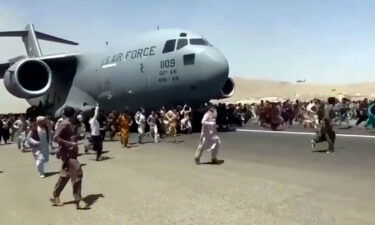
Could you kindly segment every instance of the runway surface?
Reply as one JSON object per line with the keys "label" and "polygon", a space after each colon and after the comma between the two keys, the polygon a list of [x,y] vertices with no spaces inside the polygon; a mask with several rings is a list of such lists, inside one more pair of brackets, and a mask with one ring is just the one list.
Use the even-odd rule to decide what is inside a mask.
{"label": "runway surface", "polygon": [[[61,207],[51,207],[48,200],[59,174],[55,174],[43,179],[38,176],[31,153],[22,153],[17,150],[15,145],[0,146],[0,187],[0,224],[40,225],[49,224],[142,224],[200,224],[204,225],[211,224],[284,224],[288,225],[299,224],[359,224],[363,225],[375,223],[375,184],[374,180],[375,158],[374,139],[370,137],[338,137],[335,155],[311,151],[310,142],[311,134],[299,135],[275,132],[271,133],[239,131],[221,133],[222,144],[219,156],[226,161],[220,165],[194,165],[193,156],[200,134],[184,135],[180,136],[181,143],[173,144],[164,139],[161,143],[148,143],[128,149],[121,148],[119,142],[104,142],[106,160],[99,162],[94,161],[95,154],[83,155],[79,158],[84,165],[83,195],[90,206],[89,210],[76,210],[73,204],[68,204]],[[46,171],[57,172],[60,162],[52,156]],[[71,186],[67,186],[61,197],[62,201],[68,202],[72,200]],[[372,135],[371,131],[353,130],[354,134]],[[209,161],[209,154],[205,153],[201,161]],[[326,148],[325,144],[318,146],[318,150]],[[252,125],[242,129],[254,130]],[[291,131],[302,131],[299,127]],[[132,135],[132,140],[136,140],[136,136]]]}

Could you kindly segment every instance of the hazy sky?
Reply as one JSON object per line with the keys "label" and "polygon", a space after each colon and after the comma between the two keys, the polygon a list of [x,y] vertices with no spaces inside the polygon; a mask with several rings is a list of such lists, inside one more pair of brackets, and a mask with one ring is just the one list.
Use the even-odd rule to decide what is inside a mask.
{"label": "hazy sky", "polygon": [[[152,0],[112,0],[88,1],[68,0],[61,1],[53,0],[0,0],[0,30],[22,30],[27,23],[34,23],[37,30],[79,42],[80,48],[42,42],[42,52],[47,53],[91,49],[104,46],[105,40],[118,45],[135,35],[155,29],[158,24],[162,28],[185,28],[201,34],[222,51],[229,61],[231,76],[242,76],[250,78],[261,78],[294,82],[298,79],[305,79],[309,82],[320,83],[345,83],[375,81],[375,0],[264,0],[254,1],[250,0],[236,1],[191,0],[187,1],[171,0],[160,1]],[[23,44],[19,39],[0,38],[0,61],[25,53]]]}

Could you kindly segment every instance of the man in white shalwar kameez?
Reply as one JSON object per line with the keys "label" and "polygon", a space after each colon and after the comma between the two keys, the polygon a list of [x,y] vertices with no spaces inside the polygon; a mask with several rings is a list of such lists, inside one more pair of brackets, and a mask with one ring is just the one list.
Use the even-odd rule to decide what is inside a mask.
{"label": "man in white shalwar kameez", "polygon": [[48,128],[47,122],[45,117],[41,116],[37,117],[35,126],[32,127],[27,137],[27,140],[32,148],[32,152],[36,161],[36,165],[41,178],[45,178],[44,163],[45,163],[49,161],[50,146],[51,134],[51,130],[49,126]]}
{"label": "man in white shalwar kameez", "polygon": [[191,117],[192,111],[190,107],[186,105],[185,105],[183,109],[182,111],[181,109],[180,115],[184,118],[182,119],[181,120],[181,131],[182,131],[186,130],[188,134],[191,134],[192,130]]}
{"label": "man in white shalwar kameez", "polygon": [[138,130],[139,143],[141,144],[143,143],[143,139],[145,135],[146,122],[145,111],[142,107],[136,114],[135,117],[135,121],[138,127],[137,132]]}
{"label": "man in white shalwar kameez", "polygon": [[150,133],[154,138],[154,142],[156,143],[160,142],[158,140],[159,136],[157,124],[158,119],[159,119],[157,115],[154,111],[151,111],[151,113],[147,119],[147,122],[150,127]]}
{"label": "man in white shalwar kameez", "polygon": [[309,118],[309,121],[311,121],[315,129],[316,129],[319,124],[319,122],[317,114],[318,109],[317,102],[315,101],[311,101],[307,106],[306,111],[307,109],[307,114]]}
{"label": "man in white shalwar kameez", "polygon": [[216,123],[216,112],[214,108],[210,108],[204,115],[202,121],[202,129],[199,144],[196,151],[194,156],[196,164],[200,164],[200,158],[204,150],[206,150],[211,153],[211,163],[213,164],[217,164],[218,162],[217,158],[218,152],[220,145],[220,139],[217,132]]}
{"label": "man in white shalwar kameez", "polygon": [[15,133],[14,134],[15,137],[17,137],[17,143],[18,149],[24,151],[25,147],[26,148],[25,144],[26,140],[26,135],[28,125],[28,121],[26,119],[24,115],[21,115],[19,119],[14,122],[13,127]]}

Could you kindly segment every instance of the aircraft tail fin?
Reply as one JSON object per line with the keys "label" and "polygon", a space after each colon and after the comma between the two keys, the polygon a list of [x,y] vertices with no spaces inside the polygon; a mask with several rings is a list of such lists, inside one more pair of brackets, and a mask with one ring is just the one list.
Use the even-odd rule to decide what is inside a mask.
{"label": "aircraft tail fin", "polygon": [[42,54],[38,40],[38,39],[50,41],[55,42],[72,45],[78,45],[78,43],[57,37],[47,34],[36,31],[35,30],[33,24],[29,24],[25,27],[25,31],[10,31],[0,32],[0,37],[21,37],[24,43],[26,50],[27,53],[29,57],[38,57],[42,56]]}

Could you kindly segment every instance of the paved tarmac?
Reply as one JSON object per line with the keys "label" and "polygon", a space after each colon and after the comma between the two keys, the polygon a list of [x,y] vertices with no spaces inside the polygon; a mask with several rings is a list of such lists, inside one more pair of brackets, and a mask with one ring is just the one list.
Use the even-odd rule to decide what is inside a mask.
{"label": "paved tarmac", "polygon": [[[277,225],[324,224],[375,225],[375,184],[374,180],[375,160],[374,138],[348,137],[338,137],[335,154],[312,152],[309,140],[312,135],[300,135],[292,133],[263,133],[242,131],[221,133],[222,144],[219,156],[226,161],[220,165],[194,165],[193,156],[200,134],[184,135],[180,136],[181,143],[174,144],[164,140],[160,143],[148,143],[128,149],[121,148],[119,142],[105,142],[104,146],[107,151],[104,155],[107,159],[101,162],[95,162],[95,154],[83,155],[78,159],[84,164],[83,197],[90,206],[90,210],[76,210],[73,204],[67,204],[62,207],[53,207],[47,202],[58,176],[52,172],[58,171],[60,163],[53,155],[47,169],[52,175],[43,179],[38,176],[31,153],[22,153],[13,145],[0,146],[0,187],[0,224],[9,225],[21,225],[98,224],[119,225],[123,224],[198,225],[221,224],[245,225],[254,224]],[[71,187],[69,184],[61,196],[62,201],[68,202],[72,200]],[[209,161],[209,154],[205,153],[201,161]],[[322,150],[327,147],[323,144],[317,147]],[[254,129],[249,126],[243,129]],[[132,140],[137,140],[133,134]],[[358,133],[354,128],[353,133]]]}

